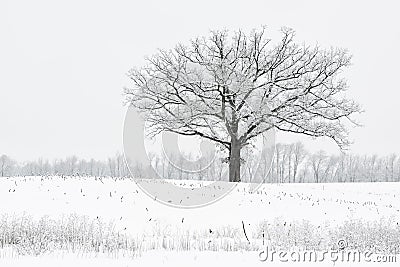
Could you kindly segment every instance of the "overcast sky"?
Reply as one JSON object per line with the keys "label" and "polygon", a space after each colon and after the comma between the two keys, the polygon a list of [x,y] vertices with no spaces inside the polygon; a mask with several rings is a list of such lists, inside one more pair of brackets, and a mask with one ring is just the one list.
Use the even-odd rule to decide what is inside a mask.
{"label": "overcast sky", "polygon": [[[194,37],[207,34],[210,29],[241,29],[248,30],[265,24],[273,34],[282,26],[295,28],[299,42],[348,48],[353,56],[353,66],[346,74],[350,87],[348,94],[356,98],[366,111],[359,119],[364,124],[363,128],[352,130],[351,138],[355,141],[350,150],[356,153],[385,154],[400,151],[399,98],[400,31],[399,6],[398,1],[251,1],[213,0],[191,1],[85,1],[81,0],[57,1],[1,0],[0,5],[0,154],[7,154],[18,160],[63,157],[74,154],[81,157],[103,159],[122,150],[122,127],[126,107],[123,106],[122,87],[130,84],[125,75],[130,67],[142,65],[144,56],[154,53],[157,48],[171,48],[178,42],[185,42]],[[322,140],[307,143],[311,149],[323,148],[335,152],[334,143]],[[290,141],[294,139],[278,135],[278,141]]]}

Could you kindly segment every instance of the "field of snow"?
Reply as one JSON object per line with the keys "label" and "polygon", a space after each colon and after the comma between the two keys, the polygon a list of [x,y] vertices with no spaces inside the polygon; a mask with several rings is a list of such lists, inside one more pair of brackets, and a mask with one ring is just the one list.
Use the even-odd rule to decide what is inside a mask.
{"label": "field of snow", "polygon": [[[33,259],[41,266],[48,261],[52,267],[61,258],[70,259],[63,262],[81,262],[82,266],[129,266],[134,263],[179,266],[180,258],[185,265],[208,264],[209,258],[226,262],[232,266],[248,264],[261,266],[267,264],[258,260],[257,252],[266,244],[276,248],[335,249],[339,239],[346,240],[348,248],[361,249],[373,249],[386,252],[400,251],[400,184],[394,183],[322,184],[264,184],[257,191],[250,193],[248,184],[238,184],[229,195],[214,204],[194,209],[182,209],[161,204],[141,191],[133,180],[115,180],[110,178],[78,177],[12,177],[0,179],[0,266],[23,266]],[[173,181],[184,186],[198,186],[203,182],[189,181]],[[161,183],[156,180],[149,180],[150,183]],[[101,260],[103,256],[108,260]]]}

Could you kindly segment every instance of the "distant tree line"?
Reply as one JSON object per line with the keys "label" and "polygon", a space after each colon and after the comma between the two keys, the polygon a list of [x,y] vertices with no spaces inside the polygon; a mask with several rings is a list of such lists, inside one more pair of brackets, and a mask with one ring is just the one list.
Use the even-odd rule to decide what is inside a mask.
{"label": "distant tree line", "polygon": [[0,177],[13,176],[48,176],[52,175],[67,176],[77,176],[118,177],[129,177],[129,171],[125,163],[123,155],[121,153],[117,153],[116,155],[105,160],[96,160],[92,159],[88,160],[79,158],[75,156],[68,157],[64,159],[57,159],[52,161],[41,159],[20,163],[5,155],[0,156]]}
{"label": "distant tree line", "polygon": [[[372,155],[361,155],[349,154],[331,155],[321,151],[310,153],[301,142],[290,144],[277,144],[274,153],[272,164],[263,166],[263,162],[258,162],[260,167],[256,172],[253,164],[243,164],[242,174],[244,183],[255,181],[257,176],[265,177],[265,182],[274,183],[306,183],[313,182],[317,183],[334,182],[400,182],[400,156],[393,154],[384,156]],[[105,160],[90,160],[80,159],[75,156],[51,161],[42,159],[20,163],[5,155],[0,156],[0,177],[15,176],[49,176],[53,175],[66,176],[87,176],[104,177],[127,178],[132,176],[121,152]],[[227,165],[222,158],[217,157],[213,161],[206,157],[198,162],[200,172],[185,172],[185,161],[176,160],[176,164],[168,164],[175,156],[171,154],[168,158],[150,155],[151,165],[144,165],[138,162],[130,163],[130,169],[134,177],[145,178],[156,178],[163,177],[169,179],[203,180],[210,181],[215,180],[228,181]],[[253,161],[255,157],[247,157],[245,161]]]}
{"label": "distant tree line", "polygon": [[370,155],[359,155],[342,153],[339,155],[329,155],[323,150],[313,153],[308,152],[302,143],[299,142],[294,144],[277,144],[273,163],[268,177],[270,182],[284,183],[307,182],[313,182],[317,183],[324,182],[400,182],[400,157],[394,153],[386,156]]}

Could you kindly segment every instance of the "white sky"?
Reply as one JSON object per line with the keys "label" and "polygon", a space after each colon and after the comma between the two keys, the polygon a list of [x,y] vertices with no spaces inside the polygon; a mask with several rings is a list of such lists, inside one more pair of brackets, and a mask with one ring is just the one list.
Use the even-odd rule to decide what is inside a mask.
{"label": "white sky", "polygon": [[[210,29],[224,28],[249,30],[266,24],[274,33],[282,26],[289,26],[297,31],[298,40],[313,44],[317,42],[323,46],[338,46],[348,48],[354,56],[352,69],[346,73],[350,86],[349,94],[356,98],[366,111],[360,118],[365,127],[352,131],[352,138],[355,142],[351,148],[355,153],[386,154],[400,151],[399,99],[400,25],[398,1],[246,1],[219,0],[187,1],[84,1],[72,0],[68,1],[40,0],[33,1],[1,0],[0,5],[0,154],[5,153],[19,160],[62,157],[74,154],[81,157],[103,159],[122,150],[122,127],[125,110],[122,95],[122,86],[130,84],[124,75],[130,67],[142,65],[144,56],[154,53],[157,48],[170,48],[178,42],[184,42],[199,35],[206,35]],[[333,143],[321,141],[307,142],[311,150],[322,148],[335,151]],[[281,137],[279,141],[292,140]]]}

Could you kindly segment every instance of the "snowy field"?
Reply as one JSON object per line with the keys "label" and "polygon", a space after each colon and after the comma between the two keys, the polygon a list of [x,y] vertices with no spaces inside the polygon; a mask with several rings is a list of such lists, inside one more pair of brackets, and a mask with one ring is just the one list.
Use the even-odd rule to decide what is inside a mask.
{"label": "snowy field", "polygon": [[[323,250],[338,249],[338,240],[344,240],[348,249],[367,250],[381,253],[396,254],[400,249],[400,183],[306,184],[266,184],[250,194],[248,184],[240,184],[228,195],[214,204],[196,209],[181,209],[163,205],[143,193],[133,180],[123,180],[71,177],[14,177],[0,179],[0,266],[65,266],[75,265],[88,266],[132,266],[136,265],[195,266],[220,262],[232,266],[254,265],[264,266],[269,263],[259,261],[259,250],[266,246],[276,249]],[[188,181],[174,181],[185,186],[199,186],[202,182]],[[333,266],[333,262],[327,261],[319,264],[323,266]],[[341,262],[336,262],[334,266],[354,266]],[[279,266],[286,263],[273,263]],[[150,183],[162,183],[154,180]]]}

